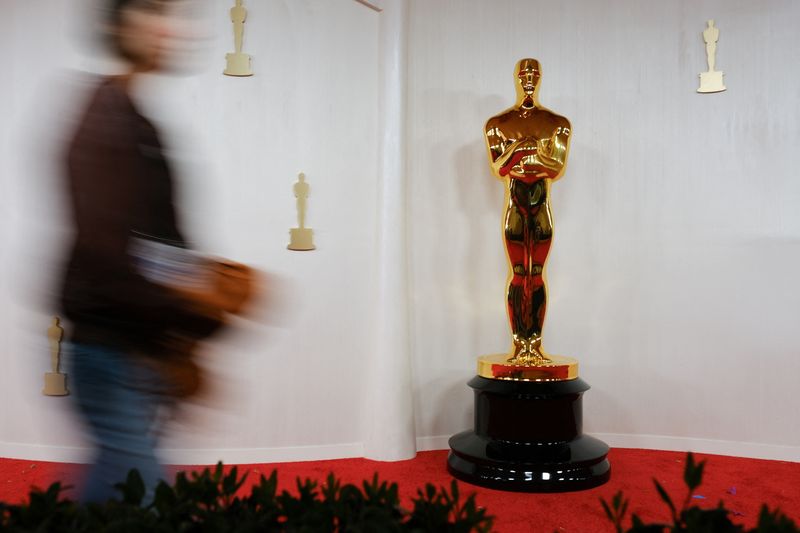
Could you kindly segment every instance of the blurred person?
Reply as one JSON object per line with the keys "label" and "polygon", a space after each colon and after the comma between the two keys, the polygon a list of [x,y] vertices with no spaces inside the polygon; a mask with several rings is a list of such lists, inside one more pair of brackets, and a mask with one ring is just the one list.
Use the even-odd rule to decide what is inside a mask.
{"label": "blurred person", "polygon": [[137,110],[130,93],[140,75],[166,69],[173,22],[168,11],[173,2],[152,0],[106,0],[106,41],[125,66],[123,74],[100,78],[66,149],[66,183],[75,232],[66,263],[60,297],[62,311],[72,324],[69,346],[70,382],[79,412],[86,422],[98,451],[80,497],[82,501],[104,501],[116,495],[113,485],[124,480],[130,469],[137,468],[145,483],[148,500],[163,472],[156,455],[158,410],[199,392],[203,377],[193,358],[195,344],[224,325],[226,313],[240,312],[251,291],[251,270],[240,264],[208,259],[190,250],[181,232],[174,207],[173,179],[155,126]]}

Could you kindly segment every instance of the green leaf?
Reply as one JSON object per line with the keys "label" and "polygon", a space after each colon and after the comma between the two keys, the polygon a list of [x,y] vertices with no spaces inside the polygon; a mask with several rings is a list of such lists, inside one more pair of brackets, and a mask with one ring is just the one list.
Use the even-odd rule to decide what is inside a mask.
{"label": "green leaf", "polygon": [[124,503],[136,506],[140,506],[144,497],[146,490],[144,482],[137,469],[133,469],[129,471],[126,482],[116,484],[114,487],[122,493]]}
{"label": "green leaf", "polygon": [[240,478],[238,478],[238,467],[234,466],[230,471],[228,475],[223,478],[222,483],[222,494],[226,497],[234,497],[236,494],[245,482],[247,478],[247,472]]}
{"label": "green leaf", "polygon": [[670,497],[666,491],[658,481],[654,479],[653,481],[661,499],[666,502],[671,512],[674,521],[678,521],[677,512],[675,506]]}
{"label": "green leaf", "polygon": [[[221,481],[224,471],[223,464],[220,460],[216,466],[213,474],[211,478],[215,483],[219,483]],[[202,473],[206,474],[209,472],[206,470]]]}
{"label": "green leaf", "polygon": [[600,500],[607,517],[614,525],[617,532],[620,533],[623,531],[622,525],[628,506],[628,500],[624,498],[622,491],[618,491],[612,498],[610,505],[603,499]]}
{"label": "green leaf", "polygon": [[799,529],[795,522],[778,510],[770,511],[765,503],[761,508],[758,520],[758,526],[756,530],[759,533],[798,533]]}
{"label": "green leaf", "polygon": [[689,489],[693,491],[701,485],[705,465],[705,461],[703,461],[698,464],[695,463],[693,454],[690,451],[687,455],[686,465],[684,471],[684,481]]}
{"label": "green leaf", "polygon": [[702,533],[706,532],[711,533],[741,533],[744,531],[741,526],[733,524],[728,517],[729,512],[725,509],[720,507],[713,509],[704,510],[697,507],[693,507],[683,512],[681,518],[681,523],[685,525],[685,531]]}
{"label": "green leaf", "polygon": [[603,499],[601,497],[600,501],[606,515],[610,521],[614,522],[615,520],[615,516],[612,512],[610,507],[607,502]]}
{"label": "green leaf", "polygon": [[177,499],[175,492],[167,483],[160,481],[155,490],[154,505],[159,512],[165,513],[167,512],[176,505]]}

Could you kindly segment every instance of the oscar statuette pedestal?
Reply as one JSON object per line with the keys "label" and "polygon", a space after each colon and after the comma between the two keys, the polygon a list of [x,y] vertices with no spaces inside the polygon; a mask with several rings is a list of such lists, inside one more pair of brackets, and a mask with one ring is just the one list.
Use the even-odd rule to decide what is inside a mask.
{"label": "oscar statuette pedestal", "polygon": [[314,250],[315,246],[313,242],[313,231],[309,228],[290,228],[290,244],[286,247],[290,250],[299,251],[307,251]]}
{"label": "oscar statuette pedestal", "polygon": [[64,396],[69,394],[66,384],[66,375],[61,373],[45,373],[44,380],[44,387],[42,391],[43,394],[49,396]]}
{"label": "oscar statuette pedestal", "polygon": [[448,470],[455,477],[468,483],[500,490],[531,492],[562,492],[586,489],[601,485],[610,479],[610,465],[607,459],[609,448],[604,442],[582,433],[582,395],[590,386],[580,378],[563,381],[525,381],[494,379],[476,376],[468,384],[474,389],[475,401],[474,429],[455,434],[449,441],[451,451],[448,458]]}
{"label": "oscar statuette pedestal", "polygon": [[723,72],[719,71],[715,71],[711,72],[704,72],[700,73],[700,86],[697,90],[698,93],[710,93],[721,92],[726,90],[723,80]]}
{"label": "oscar statuette pedestal", "polygon": [[251,58],[248,54],[238,53],[228,53],[226,56],[226,69],[224,70],[224,74],[230,76],[243,77],[252,76],[253,74],[251,67]]}
{"label": "oscar statuette pedestal", "polygon": [[474,391],[474,428],[451,436],[447,467],[452,476],[469,483],[501,490],[535,492],[561,492],[586,489],[603,484],[610,479],[609,448],[605,443],[582,433],[582,396],[590,386],[578,376],[578,361],[573,358],[547,354],[542,347],[542,334],[547,300],[545,263],[552,241],[553,228],[550,201],[550,187],[564,172],[572,129],[569,121],[538,104],[538,89],[541,70],[538,60],[527,58],[517,62],[514,72],[517,92],[517,104],[488,120],[484,132],[492,173],[506,185],[502,227],[509,267],[506,301],[512,336],[512,347],[508,353],[479,357],[478,375],[469,382]]}

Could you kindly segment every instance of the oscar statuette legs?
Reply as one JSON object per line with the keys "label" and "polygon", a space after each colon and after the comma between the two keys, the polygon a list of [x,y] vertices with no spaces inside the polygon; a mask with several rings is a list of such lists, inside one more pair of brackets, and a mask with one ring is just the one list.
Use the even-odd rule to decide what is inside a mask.
{"label": "oscar statuette legs", "polygon": [[449,441],[451,451],[448,458],[448,470],[454,477],[472,484],[502,490],[532,492],[562,492],[586,489],[601,485],[610,479],[610,465],[607,459],[608,446],[600,440],[582,434],[582,395],[590,386],[580,378],[564,381],[525,381],[490,379],[477,376],[469,382],[475,393],[475,416],[474,429],[455,434]]}

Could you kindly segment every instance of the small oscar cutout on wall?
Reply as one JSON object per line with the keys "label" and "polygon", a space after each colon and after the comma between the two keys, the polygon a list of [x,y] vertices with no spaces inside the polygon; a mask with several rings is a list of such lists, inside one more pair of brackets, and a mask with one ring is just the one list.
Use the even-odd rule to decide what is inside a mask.
{"label": "small oscar cutout on wall", "polygon": [[61,341],[63,337],[63,328],[60,327],[60,322],[58,317],[53,317],[52,324],[47,330],[51,355],[51,371],[45,374],[43,394],[50,396],[63,396],[69,394],[66,385],[66,375],[59,372],[60,362]]}
{"label": "small oscar cutout on wall", "polygon": [[305,227],[306,204],[310,189],[309,185],[305,180],[305,174],[301,172],[298,176],[299,181],[294,186],[294,194],[296,198],[296,202],[298,221],[299,227],[290,229],[290,242],[287,248],[290,250],[301,251],[315,250],[313,242],[313,229]]}
{"label": "small oscar cutout on wall", "polygon": [[706,29],[703,31],[702,35],[705,42],[708,70],[709,71],[700,73],[700,86],[696,91],[700,93],[711,93],[725,91],[726,89],[723,83],[723,72],[715,70],[716,52],[716,44],[719,38],[719,30],[714,24],[714,20],[708,20]]}
{"label": "small oscar cutout on wall", "polygon": [[230,9],[230,16],[233,26],[235,45],[235,52],[226,54],[227,65],[224,74],[230,76],[244,77],[253,75],[251,68],[251,57],[247,54],[242,53],[244,26],[247,16],[247,11],[242,4],[242,0],[236,0],[236,5]]}

